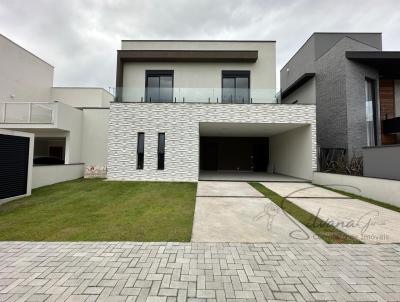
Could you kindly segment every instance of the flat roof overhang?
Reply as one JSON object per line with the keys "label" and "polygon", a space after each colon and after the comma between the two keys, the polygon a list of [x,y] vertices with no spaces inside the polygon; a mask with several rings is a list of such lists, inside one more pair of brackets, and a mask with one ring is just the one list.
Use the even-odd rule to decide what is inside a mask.
{"label": "flat roof overhang", "polygon": [[381,76],[386,77],[396,78],[400,78],[400,51],[345,51],[346,58],[352,61],[364,64],[374,68],[378,70]]}
{"label": "flat roof overhang", "polygon": [[301,76],[295,81],[287,88],[283,91],[281,93],[281,97],[283,98],[288,96],[289,95],[305,83],[310,79],[314,77],[315,75],[315,73],[305,73]]}
{"label": "flat roof overhang", "polygon": [[119,59],[125,62],[202,62],[256,62],[258,58],[258,50],[247,51],[249,50],[118,50],[118,55]]}
{"label": "flat roof overhang", "polygon": [[258,50],[117,50],[117,66],[116,87],[123,87],[123,67],[125,62],[242,62],[253,63],[257,61],[258,57]]}
{"label": "flat roof overhang", "polygon": [[268,137],[283,133],[297,128],[306,126],[311,125],[306,123],[241,123],[219,122],[199,122],[199,130],[200,136],[217,137]]}

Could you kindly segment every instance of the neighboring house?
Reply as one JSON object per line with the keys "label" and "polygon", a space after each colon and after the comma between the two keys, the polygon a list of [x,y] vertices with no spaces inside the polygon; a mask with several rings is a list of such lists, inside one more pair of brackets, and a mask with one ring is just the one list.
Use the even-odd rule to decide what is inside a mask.
{"label": "neighboring house", "polygon": [[338,149],[345,150],[349,160],[356,154],[363,154],[365,176],[400,179],[400,135],[400,52],[388,51],[382,51],[382,38],[380,33],[314,33],[280,71],[281,87],[281,102],[288,104],[316,104],[317,118],[317,141],[322,152]]}
{"label": "neighboring house", "polygon": [[315,105],[296,105],[278,104],[275,98],[276,88],[275,72],[276,62],[275,41],[152,41],[122,40],[122,49],[118,51],[116,84],[117,88],[116,101],[110,104],[108,157],[108,179],[116,180],[196,181],[207,178],[211,173],[226,172],[262,172],[277,173],[310,180],[316,167]]}
{"label": "neighboring house", "polygon": [[[100,88],[60,87],[53,87],[53,77],[54,67],[0,34],[0,130],[5,129],[34,134],[34,141],[32,183],[33,188],[56,182],[83,176],[85,166],[98,166],[105,170],[107,156],[107,132],[109,104],[113,99],[113,95]],[[5,140],[5,133],[0,138]],[[1,179],[6,181],[6,177]]]}

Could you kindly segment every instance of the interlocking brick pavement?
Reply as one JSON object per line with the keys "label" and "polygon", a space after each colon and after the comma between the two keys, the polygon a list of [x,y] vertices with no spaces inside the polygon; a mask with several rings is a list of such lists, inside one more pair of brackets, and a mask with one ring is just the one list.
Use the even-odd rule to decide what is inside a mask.
{"label": "interlocking brick pavement", "polygon": [[373,301],[400,301],[400,245],[330,245],[319,243],[261,244],[219,243],[150,243],[114,242],[62,243],[37,242],[0,242],[0,301],[202,301]]}

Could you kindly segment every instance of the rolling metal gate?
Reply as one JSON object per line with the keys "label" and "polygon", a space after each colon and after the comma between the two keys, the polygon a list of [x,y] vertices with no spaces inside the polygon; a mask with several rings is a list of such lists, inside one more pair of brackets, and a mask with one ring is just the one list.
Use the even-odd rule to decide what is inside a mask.
{"label": "rolling metal gate", "polygon": [[29,138],[27,137],[0,134],[0,199],[26,194],[27,190],[27,181],[29,157]]}

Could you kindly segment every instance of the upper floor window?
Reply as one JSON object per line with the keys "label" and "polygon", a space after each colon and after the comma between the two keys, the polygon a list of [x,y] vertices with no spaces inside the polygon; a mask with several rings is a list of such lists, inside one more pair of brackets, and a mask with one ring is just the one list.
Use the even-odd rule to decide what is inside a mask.
{"label": "upper floor window", "polygon": [[173,80],[174,70],[146,70],[146,79],[145,83],[146,87],[146,93],[145,98],[146,102],[155,102],[159,103],[166,102],[173,102]]}
{"label": "upper floor window", "polygon": [[250,99],[250,71],[222,71],[222,103],[249,103]]}
{"label": "upper floor window", "polygon": [[366,78],[365,83],[365,90],[366,112],[366,117],[367,139],[367,146],[375,146],[377,141],[376,120],[376,95],[375,81],[370,79]]}

